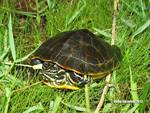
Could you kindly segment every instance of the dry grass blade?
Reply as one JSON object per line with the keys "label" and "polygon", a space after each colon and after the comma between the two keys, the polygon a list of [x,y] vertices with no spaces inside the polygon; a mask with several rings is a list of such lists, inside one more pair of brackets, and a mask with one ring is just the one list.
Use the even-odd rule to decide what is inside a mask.
{"label": "dry grass blade", "polygon": [[15,93],[26,90],[27,89],[37,85],[43,82],[44,81],[40,81],[38,82],[37,82],[33,84],[29,85],[19,89],[13,90],[12,93]]}
{"label": "dry grass blade", "polygon": [[111,74],[110,74],[106,76],[106,84],[103,90],[103,92],[98,105],[97,106],[97,107],[94,113],[99,113],[99,111],[102,107],[105,99],[105,97],[108,91],[109,87],[109,83],[111,78]]}
{"label": "dry grass blade", "polygon": [[11,62],[0,62],[6,65],[10,65],[11,66],[12,65],[19,66],[23,67],[34,68],[33,66],[25,64],[14,64]]}
{"label": "dry grass blade", "polygon": [[[106,84],[103,90],[103,92],[98,105],[97,106],[97,107],[94,113],[99,113],[99,111],[102,107],[104,102],[105,96],[107,93],[109,88],[109,84],[111,80],[111,74],[110,74],[106,76]],[[116,31],[115,33],[116,22],[117,8],[119,0],[114,0],[114,13],[113,17],[112,30],[112,38],[111,45],[114,45],[115,41],[115,37]]]}

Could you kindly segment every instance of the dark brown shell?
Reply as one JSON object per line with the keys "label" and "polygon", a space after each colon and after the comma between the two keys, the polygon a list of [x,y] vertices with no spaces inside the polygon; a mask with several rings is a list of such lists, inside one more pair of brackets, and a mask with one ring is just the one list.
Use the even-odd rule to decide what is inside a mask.
{"label": "dark brown shell", "polygon": [[80,29],[82,30],[77,30],[73,31],[63,32],[49,39],[43,43],[35,53],[33,58],[38,58],[44,61],[47,61],[55,63],[65,69],[74,71],[78,73],[92,75],[90,76],[98,75],[111,72],[118,64],[121,60],[121,54],[120,49],[115,46],[110,45],[102,39],[98,37],[86,29]]}

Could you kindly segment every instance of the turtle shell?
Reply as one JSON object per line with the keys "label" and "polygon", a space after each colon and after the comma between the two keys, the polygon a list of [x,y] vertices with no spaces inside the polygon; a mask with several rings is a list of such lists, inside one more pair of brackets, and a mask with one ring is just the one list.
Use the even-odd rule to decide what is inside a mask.
{"label": "turtle shell", "polygon": [[43,61],[55,63],[61,67],[67,70],[70,70],[83,75],[90,75],[94,77],[95,76],[103,75],[107,73],[110,73],[118,64],[121,60],[122,58],[121,54],[120,49],[115,46],[112,46],[106,42],[101,38],[98,37],[88,30],[86,29],[81,29],[79,30],[69,31],[60,33],[44,42],[35,53],[33,58],[37,58]]}

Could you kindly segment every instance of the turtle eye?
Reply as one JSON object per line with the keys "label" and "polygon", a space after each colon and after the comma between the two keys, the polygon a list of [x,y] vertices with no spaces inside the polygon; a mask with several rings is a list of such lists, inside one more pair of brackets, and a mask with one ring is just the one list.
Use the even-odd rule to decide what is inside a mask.
{"label": "turtle eye", "polygon": [[37,59],[32,59],[31,61],[31,65],[33,65],[42,64],[41,60]]}
{"label": "turtle eye", "polygon": [[44,67],[48,67],[49,65],[49,63],[48,62],[44,62],[43,65]]}

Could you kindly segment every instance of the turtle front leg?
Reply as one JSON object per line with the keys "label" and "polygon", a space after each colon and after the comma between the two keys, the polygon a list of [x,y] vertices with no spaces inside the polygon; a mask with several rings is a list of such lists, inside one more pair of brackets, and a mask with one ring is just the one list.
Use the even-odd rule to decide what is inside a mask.
{"label": "turtle front leg", "polygon": [[80,87],[82,87],[87,84],[92,82],[92,78],[90,76],[86,75],[80,75],[74,72],[71,72],[68,77],[71,83]]}

